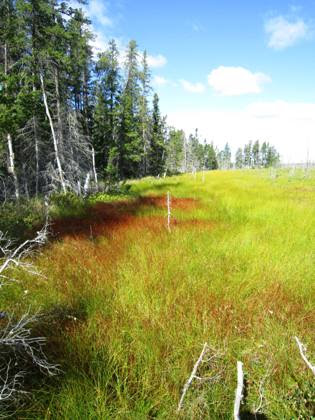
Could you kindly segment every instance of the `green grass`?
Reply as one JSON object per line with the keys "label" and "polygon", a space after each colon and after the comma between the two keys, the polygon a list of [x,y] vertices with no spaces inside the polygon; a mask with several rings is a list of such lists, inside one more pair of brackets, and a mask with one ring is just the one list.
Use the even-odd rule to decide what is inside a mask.
{"label": "green grass", "polygon": [[[90,207],[78,215],[75,231],[63,226],[59,234],[34,262],[46,277],[35,280],[20,272],[20,283],[1,290],[1,305],[18,314],[30,307],[55,315],[40,328],[49,338],[47,353],[62,366],[64,373],[53,380],[38,379],[32,386],[32,395],[15,414],[18,418],[75,419],[174,419],[231,419],[236,381],[236,360],[243,360],[247,386],[242,413],[252,413],[259,403],[259,390],[262,382],[263,395],[262,412],[269,419],[310,419],[315,409],[314,377],[301,358],[293,338],[296,334],[307,347],[309,357],[314,363],[315,229],[315,174],[296,171],[294,175],[284,170],[271,178],[269,170],[256,171],[228,171],[206,172],[204,182],[201,174],[180,176],[156,180],[152,178],[131,183],[132,200],[125,196],[122,206],[116,200],[110,209],[106,208],[107,195],[99,205],[94,197],[91,202],[98,206],[97,219]],[[204,382],[195,381],[187,393],[181,413],[177,415],[176,410],[182,389],[205,342],[209,343],[211,360],[202,364],[199,374],[215,378]],[[172,195],[172,224],[170,234],[166,228],[165,196],[168,190]],[[138,200],[139,196],[155,196],[164,198],[153,200]],[[113,214],[118,215],[114,222],[110,219]]]}

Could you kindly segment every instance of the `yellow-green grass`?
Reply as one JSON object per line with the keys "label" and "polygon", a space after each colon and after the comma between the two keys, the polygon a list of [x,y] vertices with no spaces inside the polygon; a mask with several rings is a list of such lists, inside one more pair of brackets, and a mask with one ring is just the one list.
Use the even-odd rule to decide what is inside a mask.
{"label": "yellow-green grass", "polygon": [[[108,215],[102,219],[102,206],[94,221],[92,210],[89,221],[79,221],[78,226],[92,225],[88,235],[84,228],[58,235],[34,262],[46,277],[35,279],[21,272],[20,283],[2,289],[2,305],[18,314],[30,307],[33,312],[39,308],[50,315],[51,320],[41,327],[49,340],[46,352],[61,365],[64,373],[52,381],[41,378],[40,387],[34,380],[32,397],[15,413],[18,418],[87,419],[149,419],[153,418],[228,419],[232,417],[236,377],[236,360],[243,361],[246,380],[246,396],[242,409],[243,414],[253,413],[259,405],[261,391],[263,396],[261,412],[269,419],[309,419],[314,413],[314,377],[301,358],[293,337],[298,336],[307,347],[309,359],[315,360],[314,330],[315,270],[315,173],[278,171],[276,178],[270,171],[217,171],[160,179],[146,179],[130,183],[135,195],[164,197],[156,200],[136,200],[110,209],[110,215],[117,211],[119,216],[113,224]],[[205,342],[210,346],[206,361],[201,365],[199,375],[214,378],[208,381],[195,380],[189,389],[180,414],[176,410],[182,389]],[[172,210],[171,233],[167,229],[166,194],[169,190],[171,196]]]}

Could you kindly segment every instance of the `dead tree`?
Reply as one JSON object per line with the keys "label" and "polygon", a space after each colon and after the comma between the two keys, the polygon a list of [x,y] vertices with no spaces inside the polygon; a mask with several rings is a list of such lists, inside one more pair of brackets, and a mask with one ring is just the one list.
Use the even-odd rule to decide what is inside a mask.
{"label": "dead tree", "polygon": [[[18,398],[18,396],[25,393],[23,387],[24,379],[35,368],[49,375],[55,375],[58,371],[58,365],[49,363],[43,351],[43,347],[46,342],[46,338],[41,336],[33,336],[32,331],[32,326],[40,321],[41,317],[37,314],[31,316],[28,311],[17,320],[11,315],[9,315],[5,312],[0,312],[0,318],[7,320],[4,326],[0,328],[0,371],[0,404],[9,402]],[[25,261],[25,257],[29,256],[37,247],[42,245],[47,241],[48,225],[47,221],[43,228],[39,231],[34,239],[24,241],[23,243],[13,248],[13,241],[10,240],[0,231],[0,245],[1,259],[0,272],[1,286],[6,282],[14,281],[10,274],[11,267],[18,267],[34,274],[38,273],[31,264]]]}

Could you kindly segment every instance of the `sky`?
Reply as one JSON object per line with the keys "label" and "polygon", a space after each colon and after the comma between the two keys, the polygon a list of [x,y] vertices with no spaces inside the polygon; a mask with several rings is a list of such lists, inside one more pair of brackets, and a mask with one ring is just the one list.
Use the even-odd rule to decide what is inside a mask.
{"label": "sky", "polygon": [[93,43],[96,52],[105,49],[108,39],[115,38],[122,52],[130,39],[136,39],[140,51],[147,49],[154,90],[159,94],[162,114],[167,115],[168,124],[183,130],[188,134],[198,129],[200,137],[222,148],[228,141],[233,151],[251,140],[269,141],[280,152],[283,162],[292,163],[305,162],[307,158],[315,161],[315,0],[291,1],[199,0],[190,1],[166,0],[91,0],[85,9],[91,20],[96,37]]}

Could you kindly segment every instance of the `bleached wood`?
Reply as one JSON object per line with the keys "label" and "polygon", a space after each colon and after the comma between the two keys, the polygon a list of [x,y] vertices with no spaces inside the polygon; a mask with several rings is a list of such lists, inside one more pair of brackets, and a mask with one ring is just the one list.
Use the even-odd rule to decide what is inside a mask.
{"label": "bleached wood", "polygon": [[171,230],[170,226],[171,220],[171,199],[169,191],[167,194],[167,209],[168,213],[167,220],[167,226],[169,233]]}
{"label": "bleached wood", "polygon": [[95,150],[93,146],[92,147],[92,166],[94,178],[95,186],[98,192],[98,178],[96,169],[95,158]]}
{"label": "bleached wood", "polygon": [[310,368],[314,375],[315,375],[315,366],[310,363],[305,354],[306,350],[306,348],[304,344],[300,342],[300,341],[296,335],[295,337],[294,337],[297,344],[302,358],[307,366]]}
{"label": "bleached wood", "polygon": [[197,361],[194,366],[190,376],[185,384],[183,388],[182,394],[179,402],[177,410],[178,412],[181,410],[185,396],[193,380],[193,379],[198,378],[196,375],[197,371],[199,366],[202,361],[207,349],[208,345],[206,342],[203,347],[202,351]]}
{"label": "bleached wood", "polygon": [[58,170],[58,174],[60,179],[61,187],[62,185],[63,192],[66,192],[66,185],[64,179],[63,171],[61,165],[59,153],[58,142],[55,131],[52,119],[48,105],[46,92],[45,89],[42,73],[40,73],[40,79],[44,103],[46,114],[48,118],[50,126],[53,139],[54,149],[57,166]]}
{"label": "bleached wood", "polygon": [[90,174],[88,171],[88,173],[85,180],[84,187],[84,192],[85,196],[87,194],[89,190],[90,180]]}
{"label": "bleached wood", "polygon": [[243,398],[243,386],[244,380],[243,367],[243,363],[239,361],[237,361],[237,386],[235,394],[234,411],[234,420],[240,420],[240,405]]}

